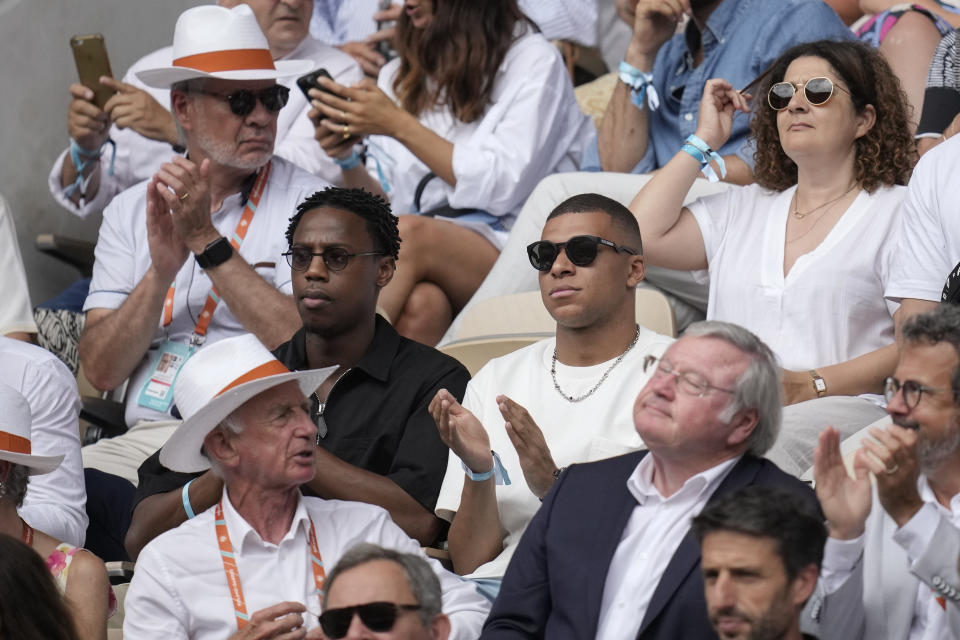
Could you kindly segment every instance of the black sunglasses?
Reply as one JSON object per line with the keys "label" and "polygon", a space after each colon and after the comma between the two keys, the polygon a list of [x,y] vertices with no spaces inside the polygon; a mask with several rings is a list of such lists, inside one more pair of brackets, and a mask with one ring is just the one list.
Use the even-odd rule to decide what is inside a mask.
{"label": "black sunglasses", "polygon": [[586,235],[573,236],[566,242],[556,243],[549,241],[538,241],[528,245],[527,252],[531,265],[539,271],[545,272],[550,270],[562,249],[572,264],[582,267],[590,265],[596,259],[599,245],[607,246],[618,252],[623,252],[633,255],[637,255],[637,251],[625,246],[620,246],[608,240],[596,236]]}
{"label": "black sunglasses", "polygon": [[305,271],[309,269],[314,257],[321,257],[326,268],[330,271],[341,271],[346,268],[351,258],[359,256],[387,255],[383,252],[370,252],[350,253],[342,247],[329,247],[320,252],[314,252],[307,247],[295,246],[283,254],[291,268],[297,271]]}
{"label": "black sunglasses", "polygon": [[787,108],[799,85],[803,87],[803,94],[807,102],[814,106],[822,106],[832,97],[835,87],[849,94],[848,90],[826,77],[814,77],[802,83],[779,82],[772,85],[768,93],[768,102],[772,109],[779,111]]}
{"label": "black sunglasses", "polygon": [[319,617],[319,621],[324,634],[331,639],[337,639],[342,638],[346,635],[355,614],[359,615],[361,621],[371,632],[387,632],[392,629],[399,614],[404,611],[415,611],[421,609],[421,605],[407,605],[388,602],[374,602],[365,604],[324,611]]}
{"label": "black sunglasses", "polygon": [[249,115],[254,109],[258,99],[270,113],[277,113],[287,104],[289,97],[289,88],[281,85],[274,85],[258,91],[252,91],[244,89],[228,94],[200,90],[195,93],[216,97],[227,102],[232,113],[240,118]]}

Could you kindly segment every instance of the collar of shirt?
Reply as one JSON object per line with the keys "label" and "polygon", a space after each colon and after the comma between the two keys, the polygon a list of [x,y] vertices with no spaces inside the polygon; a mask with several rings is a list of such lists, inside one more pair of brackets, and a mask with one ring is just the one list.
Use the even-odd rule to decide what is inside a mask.
{"label": "collar of shirt", "polygon": [[682,488],[668,498],[664,498],[653,482],[654,467],[653,458],[654,454],[650,453],[643,458],[627,480],[627,488],[641,506],[645,506],[649,500],[652,504],[682,499],[688,499],[698,501],[705,496],[711,496],[733,466],[740,460],[742,456],[737,456],[692,476],[685,481]]}
{"label": "collar of shirt", "polygon": [[301,529],[303,530],[303,539],[307,540],[309,523],[309,516],[299,492],[296,510],[290,527],[278,546],[264,541],[248,522],[237,512],[229,498],[227,491],[225,486],[222,497],[224,516],[235,554],[242,555],[245,549],[249,550],[277,547],[296,537]]}
{"label": "collar of shirt", "polygon": [[960,493],[953,496],[950,500],[950,504],[949,508],[941,504],[927,481],[925,476],[920,475],[917,482],[918,490],[923,501],[934,505],[939,513],[943,515],[956,525],[960,525]]}

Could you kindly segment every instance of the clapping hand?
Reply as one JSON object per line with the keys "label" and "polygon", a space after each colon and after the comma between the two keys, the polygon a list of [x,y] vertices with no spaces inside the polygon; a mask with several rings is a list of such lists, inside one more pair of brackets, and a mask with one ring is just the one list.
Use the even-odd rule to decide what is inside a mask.
{"label": "clapping hand", "polygon": [[557,468],[543,434],[526,409],[506,396],[501,395],[496,398],[501,414],[506,422],[505,429],[518,454],[520,465],[529,489],[541,500],[552,486]]}
{"label": "clapping hand", "polygon": [[870,512],[872,504],[871,486],[867,469],[862,466],[855,466],[855,478],[850,477],[845,467],[840,450],[839,433],[832,427],[828,427],[819,435],[819,441],[814,454],[814,475],[816,486],[816,493],[827,520],[831,537],[847,540],[858,537],[864,532],[866,519]]}
{"label": "clapping hand", "polygon": [[427,408],[437,425],[441,440],[473,473],[485,473],[493,468],[493,459],[490,447],[489,437],[480,421],[469,411],[462,406],[446,389],[440,389]]}

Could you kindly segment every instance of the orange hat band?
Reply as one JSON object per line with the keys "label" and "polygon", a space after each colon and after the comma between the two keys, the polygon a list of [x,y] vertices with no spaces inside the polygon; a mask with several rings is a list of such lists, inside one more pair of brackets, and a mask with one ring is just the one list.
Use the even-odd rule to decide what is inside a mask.
{"label": "orange hat band", "polygon": [[190,68],[208,73],[231,71],[260,69],[267,70],[275,70],[274,63],[269,51],[265,49],[238,49],[207,52],[178,58],[173,61],[173,66]]}
{"label": "orange hat band", "polygon": [[31,453],[31,441],[26,438],[6,432],[0,431],[0,450],[16,453],[30,455]]}
{"label": "orange hat band", "polygon": [[291,372],[282,363],[277,360],[272,360],[268,362],[258,366],[242,375],[231,382],[216,394],[218,396],[235,387],[248,382],[274,375],[282,374]]}

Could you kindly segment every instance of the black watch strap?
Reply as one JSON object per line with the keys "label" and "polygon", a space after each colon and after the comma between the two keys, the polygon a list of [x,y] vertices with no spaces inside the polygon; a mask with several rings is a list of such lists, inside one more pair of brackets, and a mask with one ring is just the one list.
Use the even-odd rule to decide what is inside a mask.
{"label": "black watch strap", "polygon": [[201,254],[196,254],[196,261],[201,268],[207,269],[221,265],[225,262],[233,255],[234,251],[232,246],[227,238],[221,237],[207,245]]}

